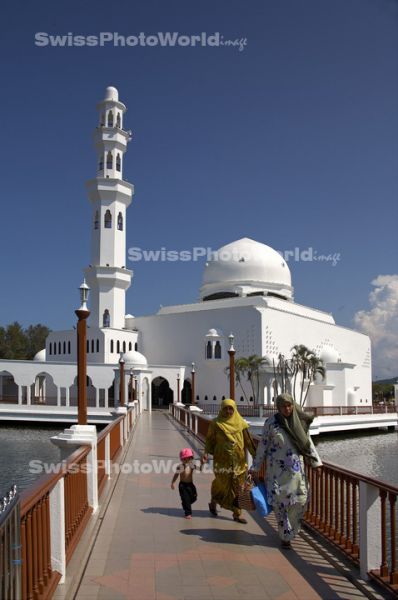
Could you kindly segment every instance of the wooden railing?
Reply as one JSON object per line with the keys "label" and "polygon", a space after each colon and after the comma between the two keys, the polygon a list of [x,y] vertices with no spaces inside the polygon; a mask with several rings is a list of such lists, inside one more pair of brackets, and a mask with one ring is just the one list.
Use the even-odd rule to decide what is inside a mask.
{"label": "wooden railing", "polygon": [[21,594],[21,560],[20,556],[21,552],[20,531],[20,501],[16,486],[13,486],[5,496],[0,498],[0,599],[19,599]]}
{"label": "wooden railing", "polygon": [[[97,483],[98,497],[103,490],[111,471],[111,465],[127,440],[137,421],[139,414],[138,402],[133,404],[127,412],[108,425],[98,436],[96,449],[97,453],[97,469],[90,475],[89,458],[94,449],[89,445],[83,445],[54,469],[54,473],[44,475],[33,485],[22,492],[20,503],[21,547],[22,564],[21,593],[14,600],[46,600],[51,598],[57,585],[65,573],[65,569],[84,531],[86,525],[93,511],[93,507],[90,503],[90,496],[88,492],[94,481]],[[0,582],[3,574],[3,564],[0,557]],[[7,594],[2,596],[0,587],[0,599],[8,598]],[[0,544],[2,538],[0,526]],[[13,596],[8,597],[13,600]]]}
{"label": "wooden railing", "polygon": [[[394,593],[398,593],[397,536],[396,524],[398,487],[351,471],[326,461],[321,468],[314,469],[305,464],[305,470],[310,486],[310,497],[304,520],[306,526],[320,534],[331,542],[359,567],[363,578],[372,578]],[[174,418],[200,440],[204,443],[211,418],[201,413],[171,404],[168,411]],[[256,445],[259,440],[259,436],[253,436]],[[259,476],[264,476],[265,464]]]}

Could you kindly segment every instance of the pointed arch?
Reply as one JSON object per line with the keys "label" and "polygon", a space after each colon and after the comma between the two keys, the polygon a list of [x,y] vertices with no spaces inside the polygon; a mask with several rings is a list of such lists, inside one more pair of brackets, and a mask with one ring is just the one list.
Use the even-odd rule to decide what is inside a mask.
{"label": "pointed arch", "polygon": [[98,168],[99,171],[103,171],[104,163],[104,157],[102,154],[99,159],[99,163]]}
{"label": "pointed arch", "polygon": [[212,359],[212,342],[209,340],[206,345],[206,359]]}
{"label": "pointed arch", "polygon": [[221,359],[221,346],[220,341],[216,341],[214,352],[214,358],[217,359]]}
{"label": "pointed arch", "polygon": [[112,216],[110,210],[108,209],[105,214],[104,219],[104,227],[107,228],[112,228]]}
{"label": "pointed arch", "polygon": [[116,169],[119,173],[121,170],[121,157],[119,152],[116,157]]}
{"label": "pointed arch", "polygon": [[108,114],[108,124],[107,122],[108,127],[113,127],[114,121],[114,115],[112,110],[110,110]]}
{"label": "pointed arch", "polygon": [[108,151],[106,161],[106,168],[108,169],[112,169],[113,167],[113,157],[111,151]]}
{"label": "pointed arch", "polygon": [[122,212],[119,212],[118,214],[117,225],[117,229],[121,231],[123,231],[123,217]]}
{"label": "pointed arch", "polygon": [[119,112],[117,114],[116,123],[116,127],[121,128],[121,116]]}
{"label": "pointed arch", "polygon": [[110,313],[108,309],[105,309],[103,315],[103,327],[110,327]]}

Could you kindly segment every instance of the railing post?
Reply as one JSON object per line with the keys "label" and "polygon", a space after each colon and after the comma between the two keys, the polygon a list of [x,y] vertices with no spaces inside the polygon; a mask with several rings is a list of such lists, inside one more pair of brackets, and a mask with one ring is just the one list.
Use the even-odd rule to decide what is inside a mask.
{"label": "railing post", "polygon": [[110,445],[110,434],[108,433],[105,438],[105,473],[109,479],[110,476],[111,470]]}
{"label": "railing post", "polygon": [[369,579],[368,571],[380,568],[381,558],[381,540],[380,536],[381,528],[381,518],[379,498],[379,489],[363,481],[359,481],[359,529],[360,563],[360,571],[361,577],[365,580]]}
{"label": "railing post", "polygon": [[66,555],[65,550],[66,546],[65,539],[65,513],[64,490],[64,480],[62,477],[54,487],[50,493],[49,499],[50,511],[50,544],[51,562],[52,570],[61,573],[61,578],[59,583],[64,583],[66,570]]}

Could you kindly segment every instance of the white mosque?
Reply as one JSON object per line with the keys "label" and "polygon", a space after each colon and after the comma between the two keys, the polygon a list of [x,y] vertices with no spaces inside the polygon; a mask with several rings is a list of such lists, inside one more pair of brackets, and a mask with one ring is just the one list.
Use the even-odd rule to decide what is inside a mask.
{"label": "white mosque", "polygon": [[[89,306],[91,312],[87,328],[88,393],[89,415],[93,423],[105,418],[118,406],[119,388],[119,362],[121,355],[125,362],[125,398],[132,394],[132,382],[145,410],[190,398],[192,371],[195,371],[195,400],[200,404],[217,404],[228,394],[229,385],[225,370],[228,365],[229,334],[233,333],[236,356],[260,355],[269,359],[261,371],[259,403],[263,405],[273,404],[275,371],[271,363],[281,354],[289,357],[294,344],[303,344],[315,352],[324,362],[327,375],[310,386],[307,406],[357,406],[371,404],[371,351],[369,337],[336,324],[331,314],[298,304],[294,300],[290,269],[284,259],[271,247],[245,237],[221,248],[214,259],[206,263],[198,301],[192,304],[162,307],[156,315],[137,317],[126,314],[125,295],[131,283],[132,273],[126,266],[126,240],[127,210],[132,200],[134,186],[123,179],[124,156],[132,134],[124,126],[125,105],[120,101],[115,87],[107,87],[104,100],[98,103],[99,120],[94,135],[97,164],[96,177],[87,182],[88,197],[92,208],[90,265],[85,270],[85,278],[90,289]],[[26,414],[63,420],[66,413],[76,411],[77,399],[76,372],[76,330],[54,331],[48,336],[45,349],[41,350],[32,361],[0,360],[1,418],[11,418],[18,410]],[[237,387],[236,398],[238,404],[252,402],[250,387],[244,383],[244,395]]]}

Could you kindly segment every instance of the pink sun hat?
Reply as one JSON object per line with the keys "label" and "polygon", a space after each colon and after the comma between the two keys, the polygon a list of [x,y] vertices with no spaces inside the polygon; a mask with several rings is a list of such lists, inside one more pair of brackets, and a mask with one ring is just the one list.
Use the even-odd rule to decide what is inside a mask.
{"label": "pink sun hat", "polygon": [[191,448],[185,448],[180,451],[179,456],[181,460],[189,458],[193,458],[193,452]]}

